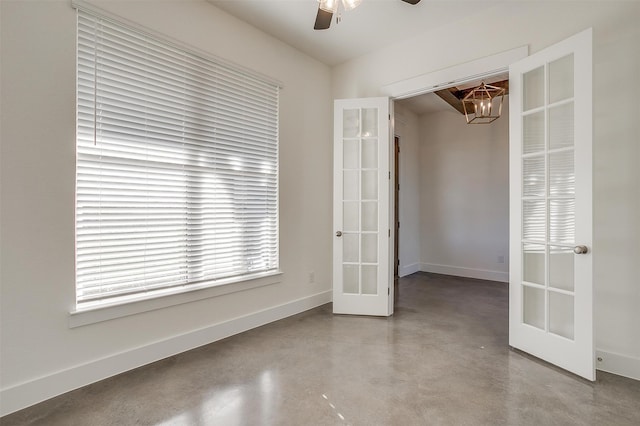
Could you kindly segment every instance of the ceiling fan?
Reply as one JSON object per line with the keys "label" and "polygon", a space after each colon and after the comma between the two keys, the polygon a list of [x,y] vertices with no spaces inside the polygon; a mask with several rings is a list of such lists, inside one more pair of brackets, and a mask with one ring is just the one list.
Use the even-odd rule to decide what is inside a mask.
{"label": "ceiling fan", "polygon": [[[319,0],[319,5],[315,23],[314,26],[314,30],[322,30],[327,29],[330,27],[333,16],[338,10],[339,5],[342,4],[342,8],[345,10],[352,10],[360,4],[362,0]],[[414,5],[420,2],[420,0],[401,0],[401,1]]]}

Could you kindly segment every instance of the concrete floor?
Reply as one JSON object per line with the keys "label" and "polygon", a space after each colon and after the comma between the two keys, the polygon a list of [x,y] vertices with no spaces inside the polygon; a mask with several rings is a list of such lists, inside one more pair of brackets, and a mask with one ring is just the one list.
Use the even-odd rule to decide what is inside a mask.
{"label": "concrete floor", "polygon": [[591,383],[508,348],[508,290],[506,284],[421,273],[400,280],[400,296],[396,313],[392,318],[333,316],[329,305],[199,348],[71,392],[0,419],[1,426],[20,425],[318,425],[640,425],[640,382],[600,372],[596,383]]}

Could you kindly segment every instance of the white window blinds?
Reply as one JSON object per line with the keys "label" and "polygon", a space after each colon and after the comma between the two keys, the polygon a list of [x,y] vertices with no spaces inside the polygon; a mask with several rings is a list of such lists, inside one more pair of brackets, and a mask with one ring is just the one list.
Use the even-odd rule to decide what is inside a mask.
{"label": "white window blinds", "polygon": [[168,292],[266,273],[278,269],[278,105],[279,87],[247,72],[185,50],[116,22],[78,10],[77,66],[76,294],[78,307]]}

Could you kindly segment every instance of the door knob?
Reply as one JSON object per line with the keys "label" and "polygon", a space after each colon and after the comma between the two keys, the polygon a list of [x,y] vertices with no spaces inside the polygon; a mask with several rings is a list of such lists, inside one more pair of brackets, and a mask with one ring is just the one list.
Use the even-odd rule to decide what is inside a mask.
{"label": "door knob", "polygon": [[341,237],[342,236],[342,232],[341,231],[337,231],[336,234],[337,237]]}
{"label": "door knob", "polygon": [[581,245],[577,245],[579,246],[575,246],[573,250],[575,254],[585,254],[589,251],[588,250],[587,246]]}

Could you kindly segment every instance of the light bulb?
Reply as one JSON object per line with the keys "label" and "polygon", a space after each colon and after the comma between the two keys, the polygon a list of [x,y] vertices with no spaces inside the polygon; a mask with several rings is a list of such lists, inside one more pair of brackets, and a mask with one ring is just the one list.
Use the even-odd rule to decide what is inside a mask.
{"label": "light bulb", "polygon": [[342,0],[343,8],[344,6],[345,11],[351,10],[355,8],[360,4],[362,0]]}
{"label": "light bulb", "polygon": [[327,12],[331,12],[332,13],[336,12],[339,0],[319,0],[319,8]]}

